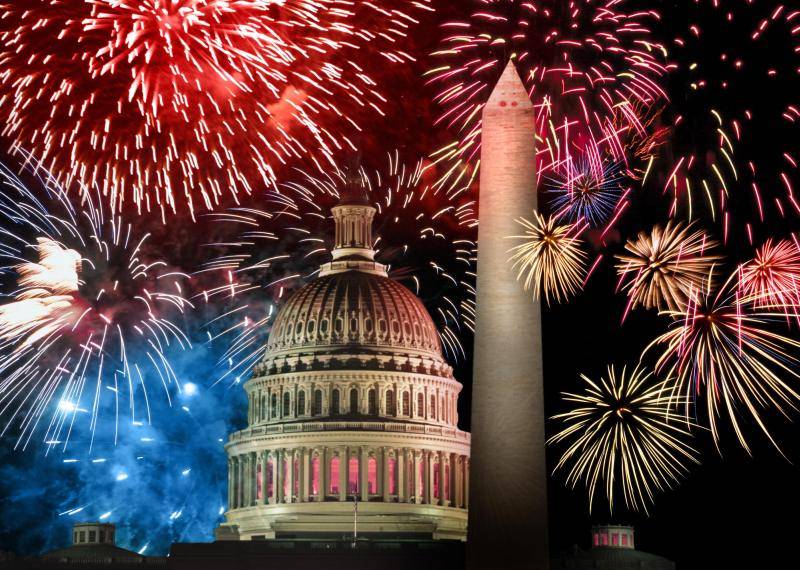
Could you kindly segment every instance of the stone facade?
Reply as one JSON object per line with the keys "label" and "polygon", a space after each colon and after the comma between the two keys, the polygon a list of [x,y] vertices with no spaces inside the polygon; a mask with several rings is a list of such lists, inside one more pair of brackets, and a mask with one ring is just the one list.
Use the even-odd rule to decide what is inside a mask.
{"label": "stone facade", "polygon": [[356,502],[359,533],[465,540],[467,521],[470,435],[458,429],[457,401],[461,388],[444,359],[436,327],[419,299],[403,286],[387,277],[386,268],[374,260],[370,223],[376,211],[363,200],[344,200],[333,212],[337,228],[333,260],[321,267],[320,276],[289,297],[276,317],[264,355],[245,387],[248,395],[248,428],[232,434],[227,444],[229,484],[227,522],[218,529],[218,539],[278,538],[284,536],[345,536],[353,533]]}

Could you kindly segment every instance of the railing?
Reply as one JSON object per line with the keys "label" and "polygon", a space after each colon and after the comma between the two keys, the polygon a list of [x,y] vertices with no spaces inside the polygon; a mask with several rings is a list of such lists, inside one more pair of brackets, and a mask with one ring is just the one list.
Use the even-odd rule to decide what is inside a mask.
{"label": "railing", "polygon": [[470,441],[470,434],[448,427],[389,422],[354,422],[339,421],[335,422],[313,422],[271,425],[259,426],[242,430],[230,434],[228,442],[234,442],[258,436],[288,433],[323,432],[328,431],[378,431],[398,433],[408,433],[446,437],[466,441]]}

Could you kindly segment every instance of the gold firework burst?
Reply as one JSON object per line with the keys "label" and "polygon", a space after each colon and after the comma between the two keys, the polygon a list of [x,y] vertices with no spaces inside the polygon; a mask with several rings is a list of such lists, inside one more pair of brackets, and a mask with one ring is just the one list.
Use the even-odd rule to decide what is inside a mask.
{"label": "gold firework burst", "polygon": [[707,252],[718,245],[701,230],[692,231],[691,227],[669,221],[663,229],[659,226],[654,227],[651,232],[641,232],[635,240],[629,240],[625,247],[626,253],[618,256],[617,272],[624,279],[629,279],[624,288],[631,300],[631,309],[640,305],[649,308],[679,310],[685,306],[689,297],[704,290],[712,278],[714,264],[722,258]]}
{"label": "gold firework burst", "polygon": [[513,269],[518,271],[517,278],[524,279],[525,290],[533,290],[534,299],[544,297],[549,306],[552,299],[560,303],[581,290],[586,273],[586,253],[581,249],[582,241],[578,236],[583,227],[580,223],[559,225],[554,217],[546,218],[535,211],[532,221],[522,218],[516,221],[525,228],[525,235],[510,236],[525,242],[511,248]]}
{"label": "gold firework burst", "polygon": [[690,443],[689,425],[681,418],[672,416],[674,402],[670,396],[670,380],[654,381],[652,374],[637,366],[629,373],[625,366],[619,373],[610,365],[606,376],[597,382],[584,375],[585,390],[581,393],[563,393],[563,399],[572,409],[551,418],[564,424],[562,429],[548,440],[548,444],[567,444],[553,472],[566,471],[566,483],[574,488],[582,482],[588,491],[591,511],[596,493],[603,489],[612,513],[620,489],[625,505],[631,510],[647,512],[657,492],[671,488],[687,474],[689,463],[699,463],[697,453]]}

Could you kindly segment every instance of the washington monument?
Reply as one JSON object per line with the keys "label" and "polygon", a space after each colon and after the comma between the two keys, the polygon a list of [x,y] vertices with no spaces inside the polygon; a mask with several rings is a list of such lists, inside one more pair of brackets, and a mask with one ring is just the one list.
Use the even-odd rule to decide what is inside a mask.
{"label": "washington monument", "polygon": [[479,208],[477,301],[472,402],[472,454],[467,556],[469,570],[510,569],[546,570],[548,563],[547,508],[540,306],[516,279],[508,260],[511,245],[508,237],[520,233],[516,218],[530,215],[537,205],[535,155],[535,124],[534,109],[513,63],[509,61],[483,110]]}

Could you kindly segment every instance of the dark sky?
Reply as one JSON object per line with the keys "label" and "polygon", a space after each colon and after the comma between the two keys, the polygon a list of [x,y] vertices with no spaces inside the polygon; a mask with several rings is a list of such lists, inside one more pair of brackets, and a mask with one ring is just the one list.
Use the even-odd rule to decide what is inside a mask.
{"label": "dark sky", "polygon": [[[723,433],[722,455],[715,449],[709,435],[700,433],[697,441],[703,461],[677,489],[659,495],[649,517],[626,512],[621,504],[611,517],[601,500],[590,515],[584,489],[567,490],[559,478],[551,479],[549,488],[551,548],[555,553],[574,545],[588,546],[590,524],[611,521],[636,525],[638,548],[674,559],[682,570],[724,567],[768,567],[791,553],[800,528],[797,517],[800,506],[798,427],[774,414],[769,417],[772,429],[788,458],[784,459],[755,430],[751,430],[752,458],[740,449],[731,433]],[[600,265],[584,292],[568,304],[544,310],[544,354],[547,415],[561,411],[559,391],[577,389],[581,372],[595,378],[604,373],[607,365],[637,362],[642,350],[668,323],[653,312],[636,311],[621,325],[626,298],[614,293],[616,278],[608,261]],[[424,55],[433,49],[439,32],[435,18],[415,30],[411,41],[419,62],[386,80],[393,105],[386,117],[371,124],[375,132],[363,134],[363,146],[377,151],[399,148],[413,155],[428,152],[448,137],[431,126],[437,109],[429,101],[432,93],[418,78],[429,62]],[[70,501],[70,493],[60,491],[49,497],[26,479],[26,473],[40,468],[49,480],[63,476],[63,465],[29,457],[39,451],[31,450],[24,453],[4,451],[4,480],[0,484],[3,505],[1,537],[4,547],[35,552],[53,543],[29,538],[21,540],[16,524],[30,519],[16,515],[38,501],[36,533],[46,534],[50,525],[61,530],[64,523],[53,514]],[[621,249],[621,240],[666,219],[666,200],[652,186],[649,192],[639,192],[617,226],[619,238],[605,245],[606,258]],[[203,408],[212,420],[207,435],[210,443],[234,426],[242,426],[241,397],[228,390],[215,394]],[[190,264],[197,254],[195,240],[200,232],[185,219],[182,231],[162,236],[175,245],[169,255]],[[161,481],[151,474],[146,485],[164,486],[164,493],[131,487],[130,500],[139,501],[144,512],[151,501],[169,501],[180,489],[181,480]],[[460,404],[461,429],[469,429],[470,358],[457,365],[456,371],[465,388]],[[731,260],[746,259],[753,251],[739,233],[731,239],[725,251]],[[800,228],[796,219],[771,221],[762,234],[783,237]],[[669,15],[664,26],[684,27],[677,2],[651,2]],[[186,453],[186,459],[176,450],[175,465],[213,455],[209,445]],[[196,521],[197,531],[170,534],[172,540],[196,539],[209,531]],[[96,484],[88,470],[77,477],[64,479],[66,486]],[[198,487],[195,498],[216,502],[219,488]],[[729,95],[728,106],[735,106],[735,97],[748,97],[762,86],[751,85]],[[442,6],[441,19],[466,9],[466,1]],[[172,437],[194,439],[193,422],[177,427]],[[760,132],[761,144],[781,146],[789,142],[767,132]],[[197,513],[196,520],[215,526],[216,505],[211,511]],[[686,140],[669,141],[664,153],[677,153]],[[148,528],[132,529],[134,522],[127,529],[142,544]],[[682,85],[675,79],[675,99],[683,102]],[[220,457],[207,461],[223,469]],[[213,359],[204,353],[201,360],[210,366]],[[665,36],[675,35],[670,28],[658,31]],[[555,455],[551,450],[548,459],[552,465]],[[715,47],[724,40],[714,36]],[[19,501],[20,493],[31,496]],[[197,368],[196,361],[185,366]]]}

